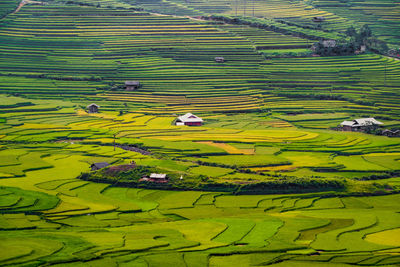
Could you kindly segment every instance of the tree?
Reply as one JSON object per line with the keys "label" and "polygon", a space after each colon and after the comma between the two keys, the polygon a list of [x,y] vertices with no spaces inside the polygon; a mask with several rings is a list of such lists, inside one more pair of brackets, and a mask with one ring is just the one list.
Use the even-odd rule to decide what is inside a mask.
{"label": "tree", "polygon": [[389,49],[386,43],[374,37],[370,38],[369,37],[366,41],[366,45],[371,49],[378,52],[384,53]]}
{"label": "tree", "polygon": [[207,176],[203,175],[199,175],[199,179],[203,182],[205,182],[209,180],[209,178]]}
{"label": "tree", "polygon": [[353,26],[351,26],[348,28],[347,29],[345,33],[349,36],[352,37],[356,37],[357,33],[355,28]]}
{"label": "tree", "polygon": [[368,38],[372,36],[372,32],[368,25],[366,24],[362,26],[360,30],[360,36],[363,41],[364,41]]}

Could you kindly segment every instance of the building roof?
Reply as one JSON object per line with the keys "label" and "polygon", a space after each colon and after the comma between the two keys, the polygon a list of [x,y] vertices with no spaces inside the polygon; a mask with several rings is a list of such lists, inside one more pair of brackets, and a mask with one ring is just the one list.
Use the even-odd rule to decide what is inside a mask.
{"label": "building roof", "polygon": [[166,178],[166,174],[151,173],[150,178],[153,179],[164,179]]}
{"label": "building roof", "polygon": [[378,125],[382,125],[383,123],[378,121],[373,118],[363,118],[359,119],[356,119],[354,120],[358,126],[363,126]]}
{"label": "building roof", "polygon": [[336,45],[336,41],[334,40],[326,40],[322,41],[323,46],[326,47],[335,47]]}
{"label": "building roof", "polygon": [[317,17],[313,17],[313,21],[324,21],[325,19],[325,17],[321,16],[315,16]]}
{"label": "building roof", "polygon": [[376,120],[377,119],[371,118],[363,118],[359,119],[356,119],[352,121],[344,121],[339,125],[344,126],[358,127],[363,126],[380,125],[384,124],[383,123]]}
{"label": "building roof", "polygon": [[140,85],[140,82],[139,81],[125,81],[125,85],[132,85],[130,86],[138,85],[136,86]]}
{"label": "building roof", "polygon": [[220,59],[221,61],[221,59],[224,60],[224,57],[218,56],[219,57],[215,57],[215,61],[216,60]]}
{"label": "building roof", "polygon": [[188,113],[186,114],[178,117],[178,121],[185,122],[203,122],[203,120],[195,115],[191,114],[193,113]]}
{"label": "building roof", "polygon": [[339,125],[346,126],[353,126],[354,122],[355,121],[344,121]]}
{"label": "building roof", "polygon": [[86,107],[88,108],[92,106],[96,106],[98,109],[100,106],[94,103],[92,103]]}
{"label": "building roof", "polygon": [[105,162],[100,162],[98,163],[94,163],[90,166],[92,167],[94,166],[100,169],[109,166],[109,163]]}

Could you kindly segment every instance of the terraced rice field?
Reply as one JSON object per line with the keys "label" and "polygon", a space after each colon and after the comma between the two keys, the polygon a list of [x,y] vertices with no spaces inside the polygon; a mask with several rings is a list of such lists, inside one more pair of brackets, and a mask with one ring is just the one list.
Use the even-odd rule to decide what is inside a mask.
{"label": "terraced rice field", "polygon": [[[394,47],[398,47],[399,39],[398,31],[399,7],[398,2],[392,1],[374,1],[370,0],[366,1],[323,1],[317,0],[305,2],[306,1],[285,1],[237,0],[233,1],[223,0],[206,0],[190,1],[174,0],[166,1],[154,0],[148,1],[138,0],[127,2],[115,0],[103,1],[99,3],[93,0],[81,0],[82,3],[104,7],[125,8],[140,8],[151,12],[184,16],[201,16],[213,14],[220,14],[232,16],[255,17],[278,22],[288,23],[292,26],[296,26],[303,29],[308,28],[323,30],[324,32],[345,31],[351,24],[357,28],[364,24],[369,24],[372,28],[373,32],[381,39],[386,41]],[[323,16],[326,20],[322,23],[313,23],[312,18],[317,16]]]}
{"label": "terraced rice field", "polygon": [[[286,57],[307,54],[314,40],[249,27],[205,21],[197,17],[213,14],[257,16],[283,26],[313,32],[316,25],[310,21],[313,16],[325,16],[327,20],[315,36],[339,36],[341,31],[356,21],[367,22],[368,10],[373,10],[373,16],[389,21],[381,37],[393,43],[397,42],[395,4],[348,3],[335,7],[322,2],[248,1],[158,1],[81,0],[67,2],[47,1],[42,5],[26,5],[13,15],[17,2],[1,1],[0,36],[0,266],[260,266],[396,266],[400,264],[399,246],[399,195],[400,185],[400,139],[359,133],[340,132],[329,130],[344,120],[375,116],[388,127],[399,127],[400,62],[374,53],[342,57]],[[200,184],[211,183],[210,191],[170,191],[116,186],[76,179],[83,172],[88,172],[92,163],[128,164],[133,160],[139,165],[157,168],[171,176],[170,185],[190,184],[196,190]],[[339,181],[346,186],[339,193],[330,191],[298,194],[240,195],[245,185],[265,186],[277,181],[289,183]],[[205,120],[202,127],[174,126],[175,117],[191,111]],[[123,85],[126,80],[139,80],[142,85],[137,91],[125,91]],[[89,114],[84,110],[90,102],[100,105],[100,113]],[[342,13],[342,5],[349,5],[358,12],[348,16]],[[230,186],[240,188],[235,194],[217,190]],[[225,63],[215,63],[215,56],[224,56]],[[372,30],[379,31],[383,24],[379,22]],[[382,15],[384,6],[394,9]],[[378,196],[361,196],[372,192]]]}
{"label": "terraced rice field", "polygon": [[[212,165],[223,169],[216,168],[216,173],[208,172],[209,177],[219,178],[215,181],[246,181],[250,178],[261,181],[267,180],[274,176],[293,177],[368,177],[372,175],[381,175],[400,170],[398,163],[400,148],[398,139],[357,133],[337,132],[323,129],[323,125],[336,123],[349,118],[348,113],[295,115],[279,115],[272,117],[265,114],[223,115],[209,115],[202,118],[207,122],[203,127],[180,127],[173,125],[174,116],[146,115],[142,113],[129,113],[121,115],[114,111],[103,111],[97,114],[88,114],[72,103],[55,100],[33,100],[17,97],[2,97],[5,103],[10,103],[3,108],[4,122],[0,131],[0,142],[20,146],[24,143],[49,143],[49,148],[85,151],[79,144],[93,144],[90,154],[96,157],[108,156],[113,158],[112,162],[133,156],[146,164],[158,164],[187,175],[199,174],[199,167]],[[0,175],[6,177],[15,177],[24,176],[24,172],[33,168],[50,168],[40,159],[47,153],[28,153],[24,150],[7,150],[3,154],[6,159],[0,168]],[[106,152],[114,142],[114,134],[118,143],[136,145],[147,148],[151,152],[164,156],[162,160],[147,156],[133,154],[129,151],[114,153]],[[242,173],[249,168],[260,173],[256,174]],[[298,129],[295,125],[308,128]],[[106,147],[98,147],[99,143]]]}
{"label": "terraced rice field", "polygon": [[16,10],[16,9],[18,5],[19,1],[13,0],[5,0],[0,3],[0,17],[2,17],[6,16],[6,15],[11,13]]}
{"label": "terraced rice field", "polygon": [[319,9],[334,13],[340,16],[361,22],[370,25],[373,31],[380,35],[382,39],[398,47],[399,39],[398,31],[399,33],[399,3],[392,1],[365,1],[361,2],[353,1],[349,1],[345,3],[338,1],[312,1],[313,6]]}
{"label": "terraced rice field", "polygon": [[[0,262],[4,266],[40,265],[46,263],[57,265],[133,265],[164,266],[172,264],[195,266],[225,266],[236,264],[243,266],[262,264],[281,266],[331,266],[351,264],[359,266],[372,265],[398,264],[398,241],[392,236],[397,235],[399,225],[398,211],[399,195],[369,197],[328,197],[324,194],[252,196],[236,196],[228,194],[189,191],[181,192],[112,187],[107,185],[81,181],[70,178],[88,167],[89,156],[65,154],[45,157],[45,161],[54,166],[50,169],[28,171],[25,178],[2,179],[0,188],[2,212],[0,216],[1,244]],[[68,168],[73,163],[74,169]]]}
{"label": "terraced rice field", "polygon": [[[236,102],[238,109],[249,110],[259,108],[261,101],[258,96],[258,91],[247,87],[246,81],[242,80],[243,75],[247,78],[258,77],[257,73],[252,74],[242,74],[246,70],[251,70],[264,59],[256,52],[248,40],[206,25],[184,18],[152,16],[136,12],[100,10],[89,8],[69,8],[63,9],[46,6],[35,6],[19,12],[16,18],[9,17],[11,24],[9,29],[4,29],[3,49],[9,53],[3,60],[2,72],[13,77],[3,77],[2,92],[13,92],[52,95],[66,97],[75,95],[79,92],[83,95],[94,95],[107,89],[108,94],[103,96],[110,100],[132,102],[147,102],[161,104],[168,102],[175,107],[186,103],[186,109],[196,107],[201,110],[208,109],[222,110],[227,107],[223,102]],[[111,84],[121,85],[128,79],[139,79],[144,85],[140,93],[128,94],[121,92],[110,92]],[[204,98],[198,99],[201,90],[210,90],[210,97],[217,96],[210,105]],[[28,29],[34,41],[28,49],[23,42],[27,36],[19,33]],[[214,62],[214,56],[225,56],[230,64],[221,66]],[[67,80],[78,71],[81,81],[60,81],[54,82],[45,78]],[[46,79],[20,79],[14,77],[29,73]],[[95,12],[103,12],[102,20],[103,26],[98,29],[99,17]],[[76,25],[75,15],[83,13],[81,21]],[[43,16],[41,20],[37,20],[35,13]],[[47,23],[48,19],[52,21],[51,27]],[[82,60],[87,63],[75,65]],[[207,85],[211,79],[214,85]],[[17,54],[24,54],[23,59]],[[31,90],[32,86],[38,90]]]}
{"label": "terraced rice field", "polygon": [[[370,54],[348,57],[310,58],[264,58],[284,55],[303,54],[312,41],[297,37],[243,27],[226,25],[218,26],[210,25],[203,21],[180,17],[160,16],[120,9],[50,5],[26,5],[18,13],[7,16],[3,23],[0,49],[3,53],[0,62],[0,92],[22,94],[37,98],[70,98],[78,101],[94,99],[106,101],[107,106],[127,105],[144,113],[161,114],[172,114],[178,112],[213,112],[250,111],[265,109],[282,112],[297,110],[308,112],[318,107],[328,112],[340,107],[347,112],[377,115],[398,116],[398,106],[395,100],[398,95],[399,62],[386,57]],[[122,89],[125,80],[140,80],[143,86],[137,91],[128,93]],[[313,100],[321,96],[340,99],[340,101],[325,101],[321,108],[321,102]],[[221,64],[214,61],[215,56],[223,56],[227,62]],[[369,106],[373,102],[375,106],[372,110]],[[371,92],[364,96],[365,91]]]}

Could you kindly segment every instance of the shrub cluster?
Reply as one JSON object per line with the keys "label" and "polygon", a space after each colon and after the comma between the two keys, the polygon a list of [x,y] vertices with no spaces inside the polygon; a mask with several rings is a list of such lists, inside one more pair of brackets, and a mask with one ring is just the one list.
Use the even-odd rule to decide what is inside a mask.
{"label": "shrub cluster", "polygon": [[389,171],[391,172],[387,172],[380,174],[374,174],[369,176],[365,176],[360,178],[354,178],[357,180],[363,181],[374,180],[378,180],[391,178],[400,176],[400,171]]}
{"label": "shrub cluster", "polygon": [[349,38],[336,41],[336,44],[332,46],[326,46],[323,40],[313,45],[314,52],[322,56],[332,56],[351,55],[357,52],[360,53],[362,52],[361,47],[364,46],[370,50],[377,53],[384,54],[388,54],[388,47],[386,43],[378,39],[372,35],[372,32],[368,25],[363,25],[358,32],[353,26],[349,27],[346,31],[346,34]]}
{"label": "shrub cluster", "polygon": [[237,193],[240,194],[245,194],[286,193],[300,193],[309,192],[332,191],[330,190],[338,191],[345,190],[346,186],[345,182],[343,180],[333,179],[301,179],[300,178],[287,180],[287,179],[272,180],[253,184],[246,184],[241,186]]}
{"label": "shrub cluster", "polygon": [[108,168],[89,173],[82,173],[78,178],[83,180],[87,180],[97,182],[113,184],[114,186],[146,188],[155,189],[182,190],[219,191],[217,192],[230,192],[236,194],[265,194],[288,193],[299,193],[329,191],[342,191],[346,189],[346,184],[344,180],[334,179],[317,179],[281,178],[262,182],[248,183],[230,183],[226,182],[222,183],[214,181],[203,175],[195,177],[186,177],[184,181],[179,179],[179,174],[173,173],[168,173],[169,183],[161,183],[142,181],[138,180],[151,172],[159,172],[158,168],[142,166],[138,166],[127,171],[115,172],[110,172]]}

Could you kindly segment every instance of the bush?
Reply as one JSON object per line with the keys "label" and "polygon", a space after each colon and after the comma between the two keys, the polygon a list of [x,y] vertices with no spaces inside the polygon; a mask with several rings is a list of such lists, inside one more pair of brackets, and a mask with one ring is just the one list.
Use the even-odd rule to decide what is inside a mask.
{"label": "bush", "polygon": [[294,193],[315,192],[335,190],[336,191],[344,190],[347,187],[344,181],[336,179],[292,179],[290,180],[282,179],[280,180],[274,180],[252,184],[248,184],[242,185],[238,193],[245,194],[256,194],[279,193]]}

